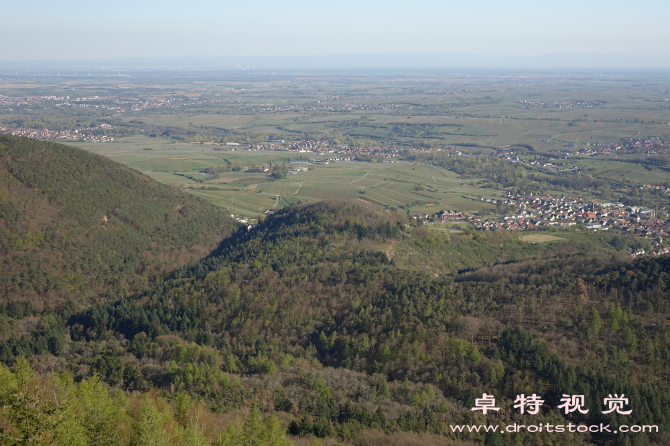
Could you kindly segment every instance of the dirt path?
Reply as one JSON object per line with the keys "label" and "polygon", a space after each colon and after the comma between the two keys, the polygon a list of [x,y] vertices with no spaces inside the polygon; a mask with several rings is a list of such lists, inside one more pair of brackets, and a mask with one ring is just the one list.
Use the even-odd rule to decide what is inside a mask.
{"label": "dirt path", "polygon": [[369,170],[364,176],[358,179],[351,182],[350,184],[353,184],[357,182],[366,178],[368,174],[372,172],[372,170]]}

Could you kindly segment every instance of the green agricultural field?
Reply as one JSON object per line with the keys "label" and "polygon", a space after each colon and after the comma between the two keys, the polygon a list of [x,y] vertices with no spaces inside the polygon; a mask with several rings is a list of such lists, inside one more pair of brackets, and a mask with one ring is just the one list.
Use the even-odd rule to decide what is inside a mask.
{"label": "green agricultural field", "polygon": [[[311,170],[295,175],[290,175],[287,179],[253,185],[256,195],[260,194],[273,198],[280,195],[280,206],[290,203],[336,198],[357,198],[380,205],[406,209],[411,213],[434,213],[443,208],[452,208],[468,212],[477,212],[494,206],[477,201],[480,196],[490,197],[492,190],[465,186],[454,173],[431,166],[400,162],[392,164],[352,162],[344,162],[321,166],[312,166]],[[263,208],[243,209],[241,204],[239,212],[263,212]],[[426,178],[431,182],[429,188],[424,185]],[[227,183],[224,187],[232,187],[234,183]]]}
{"label": "green agricultural field", "polygon": [[187,189],[188,192],[205,199],[219,206],[225,207],[232,213],[258,219],[264,209],[272,209],[275,202],[275,196],[267,194],[261,194],[245,189],[231,189],[209,190]]}
{"label": "green agricultural field", "polygon": [[[182,186],[194,194],[227,208],[231,207],[234,198],[236,214],[256,218],[266,210],[291,204],[334,198],[359,198],[379,205],[404,209],[412,213],[434,213],[444,208],[456,209],[468,212],[479,212],[495,207],[478,201],[478,197],[499,198],[496,191],[470,186],[455,173],[438,167],[406,162],[384,163],[356,162],[336,162],[325,165],[312,165],[311,170],[279,180],[274,180],[268,174],[237,171],[222,172],[213,177],[203,174],[202,169],[233,165],[250,168],[271,163],[280,165],[291,159],[310,156],[281,151],[214,150],[221,145],[174,143],[160,138],[135,137],[116,142],[102,144],[78,143],[79,146],[114,159],[140,171],[163,183]],[[468,184],[478,183],[476,179],[467,179]],[[201,190],[202,186],[217,190]]]}
{"label": "green agricultural field", "polygon": [[[203,114],[187,115],[177,114],[179,115],[157,116],[151,116],[143,117],[142,121],[149,124],[164,126],[201,125],[232,129],[245,127],[260,118],[254,115],[245,115]],[[126,119],[131,121],[131,118]]]}
{"label": "green agricultural field", "polygon": [[626,180],[642,184],[655,184],[670,183],[670,171],[666,168],[639,164],[629,157],[622,156],[616,160],[597,157],[575,161],[569,164],[579,167],[584,173],[601,178],[616,180]]}
{"label": "green agricultural field", "polygon": [[425,223],[424,226],[425,227],[432,230],[449,233],[461,233],[471,224],[464,221],[453,221],[451,222],[435,222]]}
{"label": "green agricultural field", "polygon": [[[335,198],[362,199],[379,205],[404,209],[412,213],[434,213],[444,208],[455,209],[468,212],[481,212],[494,206],[478,201],[478,197],[497,198],[496,191],[467,185],[456,173],[437,167],[406,162],[384,163],[358,162],[336,162],[325,165],[312,165],[311,170],[276,181],[266,173],[236,172],[222,172],[213,177],[202,174],[203,169],[236,164],[243,167],[267,165],[271,162],[279,165],[300,155],[293,153],[277,151],[213,150],[216,146],[205,144],[170,143],[156,138],[134,137],[122,142],[99,144],[78,144],[83,147],[124,163],[164,183],[183,187],[193,194],[230,209],[234,206],[236,214],[257,218],[266,210],[297,203]],[[470,185],[478,180],[468,179]]]}
{"label": "green agricultural field", "polygon": [[565,240],[564,238],[544,233],[539,233],[533,232],[520,236],[519,235],[519,239],[523,241],[535,243],[540,243],[556,241]]}
{"label": "green agricultural field", "polygon": [[[162,172],[166,173],[179,172],[197,174],[204,169],[238,164],[241,168],[267,165],[271,163],[280,164],[296,156],[287,152],[277,151],[266,151],[250,152],[238,147],[234,149],[218,144],[208,144],[176,143],[166,139],[139,136],[106,143],[72,143],[72,145],[103,155],[143,172]],[[228,176],[236,172],[228,172],[223,176]]]}

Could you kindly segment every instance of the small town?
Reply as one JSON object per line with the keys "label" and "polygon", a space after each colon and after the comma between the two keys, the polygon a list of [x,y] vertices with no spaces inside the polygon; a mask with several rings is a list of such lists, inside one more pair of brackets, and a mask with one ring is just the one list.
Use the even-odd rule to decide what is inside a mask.
{"label": "small town", "polygon": [[410,105],[406,104],[387,103],[385,104],[364,104],[346,103],[348,104],[334,105],[285,105],[263,108],[260,110],[263,111],[284,112],[307,111],[342,111],[365,110],[376,110],[399,109],[409,109],[414,108]]}
{"label": "small town", "polygon": [[516,102],[525,106],[528,108],[558,108],[563,109],[582,108],[584,109],[597,107],[605,104],[605,101],[583,101],[579,100],[563,102],[557,102],[555,101],[551,102],[537,101],[521,100],[517,100]]}
{"label": "small town", "polygon": [[411,217],[418,221],[446,222],[463,221],[468,222],[477,230],[503,230],[515,232],[535,230],[552,227],[564,229],[573,228],[586,231],[606,231],[610,229],[618,230],[628,235],[646,238],[652,240],[653,251],[647,252],[643,249],[626,249],[632,258],[647,255],[656,256],[670,253],[670,247],[662,245],[667,239],[668,223],[655,217],[655,210],[638,206],[627,206],[622,203],[603,203],[567,197],[557,197],[546,194],[527,193],[510,191],[505,194],[504,199],[480,198],[481,202],[514,207],[514,212],[496,219],[484,218],[471,214],[454,210],[442,210],[434,214],[416,214]]}
{"label": "small town", "polygon": [[[285,150],[304,153],[309,153],[324,154],[335,153],[341,155],[337,158],[351,160],[358,158],[372,157],[383,159],[398,159],[402,158],[402,153],[406,151],[419,150],[424,151],[433,149],[417,149],[397,148],[382,146],[372,146],[366,147],[350,146],[342,144],[334,145],[330,142],[326,140],[312,141],[314,140],[301,140],[285,144],[282,140],[281,143],[249,144],[244,146],[244,150],[252,151],[273,150]],[[235,150],[240,144],[233,143],[227,143],[227,150]],[[216,148],[213,150],[226,150],[225,148]],[[434,149],[440,151],[444,149]]]}
{"label": "small town", "polygon": [[476,228],[485,229],[526,230],[536,227],[549,226],[557,226],[563,228],[568,228],[581,223],[588,230],[606,230],[614,228],[642,236],[648,236],[664,233],[665,221],[655,218],[655,211],[649,208],[634,206],[626,206],[622,203],[601,203],[576,198],[564,197],[557,197],[545,194],[522,193],[514,191],[505,192],[505,200],[500,200],[480,198],[481,201],[497,204],[504,204],[516,207],[516,213],[502,217],[500,221],[472,219]]}
{"label": "small town", "polygon": [[[0,127],[0,133],[4,133],[16,136],[22,136],[35,139],[48,140],[74,141],[93,142],[109,142],[114,141],[114,137],[105,135],[96,135],[91,132],[82,131],[69,129],[57,131],[54,131],[46,129],[36,130],[38,129],[20,128]],[[108,128],[111,126],[104,124],[99,127],[102,128]]]}
{"label": "small town", "polygon": [[638,153],[651,155],[654,154],[665,154],[670,153],[670,142],[665,141],[657,137],[649,137],[644,139],[634,138],[623,138],[621,142],[617,143],[602,143],[594,144],[584,143],[582,147],[576,152],[567,150],[559,153],[563,156],[607,156]]}
{"label": "small town", "polygon": [[[59,96],[22,96],[12,97],[0,95],[0,110],[13,111],[18,108],[60,109],[64,108],[75,109],[103,109],[118,113],[162,109],[174,109],[192,105],[207,104],[219,104],[224,102],[216,100],[193,98],[179,98],[151,99],[136,97],[120,98],[113,96],[95,96],[81,97]],[[238,103],[238,101],[226,101],[226,103]]]}

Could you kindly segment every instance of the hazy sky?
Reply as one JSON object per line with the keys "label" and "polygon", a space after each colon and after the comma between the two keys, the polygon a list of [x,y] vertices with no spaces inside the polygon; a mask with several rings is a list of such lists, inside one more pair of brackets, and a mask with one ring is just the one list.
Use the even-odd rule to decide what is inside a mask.
{"label": "hazy sky", "polygon": [[558,0],[550,2],[541,0],[430,0],[388,1],[251,0],[247,1],[207,0],[174,1],[118,0],[111,2],[72,0],[25,0],[10,2],[2,7],[4,19],[0,31],[0,61],[48,59],[105,59],[127,57],[305,55],[372,53],[461,53],[527,55],[554,53],[668,53],[670,4],[669,0]]}

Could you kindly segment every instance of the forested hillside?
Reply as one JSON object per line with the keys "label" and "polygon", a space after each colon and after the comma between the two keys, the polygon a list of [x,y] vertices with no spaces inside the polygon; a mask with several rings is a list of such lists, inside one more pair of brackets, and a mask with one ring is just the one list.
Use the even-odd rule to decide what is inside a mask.
{"label": "forested hillside", "polygon": [[40,310],[45,306],[62,306],[69,300],[71,305],[83,304],[86,299],[97,301],[106,294],[120,295],[135,292],[148,286],[157,275],[206,256],[221,240],[232,233],[235,225],[225,211],[179,191],[158,183],[140,173],[103,157],[62,145],[0,134],[0,270],[0,294],[8,302],[28,301],[33,309]]}
{"label": "forested hillside", "polygon": [[[161,432],[163,444],[233,444],[251,431],[268,433],[254,444],[283,444],[283,436],[305,446],[317,437],[324,444],[514,444],[569,445],[582,444],[661,445],[670,442],[669,340],[667,295],[670,290],[670,259],[625,261],[613,247],[615,237],[566,234],[563,241],[545,245],[526,245],[508,234],[465,231],[459,235],[429,232],[404,216],[357,201],[335,201],[292,207],[278,212],[252,230],[240,229],[220,243],[211,255],[133,293],[119,293],[100,284],[101,289],[117,296],[81,310],[69,306],[36,308],[29,302],[5,299],[0,307],[0,360],[11,369],[0,369],[8,384],[0,387],[2,436],[25,439],[18,401],[27,396],[43,402],[45,426],[40,442],[56,442],[63,426],[48,413],[57,393],[63,393],[62,412],[85,405],[97,394],[121,428],[116,436],[97,443],[91,438],[107,429],[103,423],[86,432],[82,418],[71,418],[81,431],[81,444],[141,444],[146,428]],[[657,425],[660,433],[516,433],[452,432],[451,424],[522,424]],[[512,405],[519,394],[540,396],[545,402],[537,415],[521,414]],[[610,394],[626,394],[632,414],[603,413],[603,400]],[[557,408],[564,395],[584,395],[588,413],[565,413]],[[486,415],[471,409],[484,393],[495,396],[500,412]],[[116,212],[88,204],[89,229]],[[67,207],[70,194],[54,185],[45,203]],[[18,384],[28,382],[41,391],[28,392]],[[33,378],[24,357],[43,378]],[[265,421],[257,410],[276,417]],[[19,329],[26,326],[36,327],[30,333]]]}

